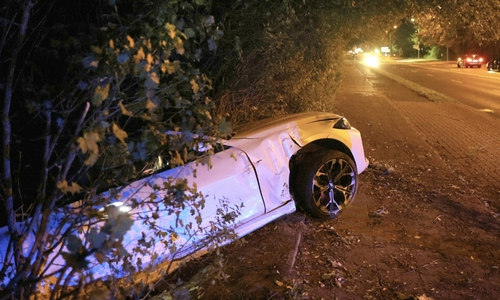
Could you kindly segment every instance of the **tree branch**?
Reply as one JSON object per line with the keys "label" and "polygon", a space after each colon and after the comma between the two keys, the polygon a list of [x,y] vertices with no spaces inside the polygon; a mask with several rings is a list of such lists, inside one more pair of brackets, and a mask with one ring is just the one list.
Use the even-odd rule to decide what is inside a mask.
{"label": "tree branch", "polygon": [[[8,75],[5,90],[5,98],[1,118],[3,130],[2,149],[3,160],[2,163],[2,175],[1,179],[2,183],[2,198],[7,214],[7,224],[10,235],[16,239],[19,235],[19,228],[15,227],[14,201],[13,197],[12,184],[10,147],[11,139],[11,133],[10,110],[12,101],[13,89],[13,84],[15,76],[16,65],[18,56],[25,38],[31,11],[34,5],[32,1],[28,0],[24,9],[22,20],[17,38],[12,53],[8,70]],[[21,244],[18,244],[14,250],[14,256],[18,259],[21,254]]]}
{"label": "tree branch", "polygon": [[[34,4],[32,0],[28,0],[24,8],[22,19],[16,41],[14,44],[9,66],[5,89],[5,97],[1,119],[3,131],[2,148],[3,161],[2,162],[2,175],[1,179],[2,185],[2,195],[1,195],[7,216],[7,224],[10,235],[10,243],[9,247],[12,246],[13,252],[13,267],[18,270],[24,267],[22,264],[22,243],[19,238],[21,229],[15,225],[16,221],[14,208],[13,187],[11,169],[11,155],[10,151],[11,137],[11,131],[10,112],[13,94],[13,86],[18,56],[26,36],[27,27]],[[7,289],[14,288],[23,277],[22,272],[19,272],[9,283]],[[10,258],[5,257],[5,261],[10,261]]]}

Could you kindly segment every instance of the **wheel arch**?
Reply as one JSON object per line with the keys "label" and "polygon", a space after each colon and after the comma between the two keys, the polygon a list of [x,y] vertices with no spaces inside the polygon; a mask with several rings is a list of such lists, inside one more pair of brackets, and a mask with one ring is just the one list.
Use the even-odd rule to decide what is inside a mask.
{"label": "wheel arch", "polygon": [[356,161],[350,149],[345,144],[338,140],[334,139],[321,139],[312,142],[306,145],[299,150],[290,158],[289,165],[290,172],[289,177],[289,183],[290,192],[293,196],[294,192],[293,188],[294,184],[294,177],[300,163],[304,160],[311,155],[320,151],[329,150],[337,150],[342,152],[349,156],[353,161],[356,166]]}
{"label": "wheel arch", "polygon": [[328,149],[329,150],[337,150],[343,152],[351,157],[355,162],[355,160],[351,151],[350,148],[340,141],[335,139],[321,139],[312,142],[304,146],[293,155],[290,160],[291,164],[299,162],[305,158],[303,157],[308,155],[306,154]]}

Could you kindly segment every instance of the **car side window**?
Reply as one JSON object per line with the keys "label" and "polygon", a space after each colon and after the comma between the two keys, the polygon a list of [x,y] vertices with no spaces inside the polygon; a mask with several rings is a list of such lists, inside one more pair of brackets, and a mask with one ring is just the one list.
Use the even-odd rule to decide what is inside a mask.
{"label": "car side window", "polygon": [[[140,173],[142,177],[151,175],[160,172],[171,169],[178,166],[180,164],[173,163],[175,159],[171,152],[169,151],[157,156],[154,160],[149,162],[145,164]],[[187,161],[182,162],[185,164],[190,163],[203,158],[209,155],[217,153],[225,150],[231,148],[218,142],[213,144],[209,143],[199,143],[197,147],[189,152],[187,156]]]}

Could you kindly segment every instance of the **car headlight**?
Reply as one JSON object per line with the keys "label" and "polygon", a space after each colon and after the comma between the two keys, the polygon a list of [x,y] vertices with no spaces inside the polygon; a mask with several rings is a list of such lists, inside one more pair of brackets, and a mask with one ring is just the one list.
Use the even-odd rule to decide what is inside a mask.
{"label": "car headlight", "polygon": [[377,67],[379,63],[378,61],[378,57],[370,55],[371,56],[366,56],[364,60],[365,64],[370,66],[373,67]]}
{"label": "car headlight", "polygon": [[338,129],[351,129],[352,127],[348,121],[345,117],[341,117],[341,118],[337,120],[333,126],[333,128]]}

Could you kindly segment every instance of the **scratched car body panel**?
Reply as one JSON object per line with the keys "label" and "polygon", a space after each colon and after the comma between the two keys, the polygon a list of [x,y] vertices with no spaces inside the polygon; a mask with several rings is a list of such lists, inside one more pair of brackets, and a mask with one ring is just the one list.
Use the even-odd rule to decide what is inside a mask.
{"label": "scratched car body panel", "polygon": [[[246,125],[235,129],[236,134],[228,140],[224,140],[222,150],[210,156],[211,166],[194,161],[182,166],[157,173],[102,195],[111,199],[110,204],[117,204],[121,207],[132,207],[130,212],[135,221],[123,240],[126,249],[131,253],[143,236],[152,237],[155,241],[151,252],[159,255],[136,254],[135,260],[140,259],[143,265],[152,264],[164,265],[172,261],[202,253],[206,248],[200,246],[206,237],[203,232],[192,231],[178,234],[176,251],[165,249],[162,241],[165,237],[154,236],[154,233],[144,221],[153,218],[153,214],[161,212],[154,217],[156,226],[167,228],[177,228],[180,220],[182,224],[196,223],[198,219],[191,206],[176,212],[169,211],[160,200],[153,205],[136,205],[152,197],[159,199],[169,196],[160,188],[166,181],[184,179],[205,196],[205,205],[199,210],[202,222],[199,228],[210,228],[222,200],[230,207],[240,208],[233,227],[237,237],[241,237],[279,218],[296,210],[297,205],[302,205],[313,217],[326,218],[336,217],[355,197],[359,173],[363,172],[368,166],[360,133],[341,116],[332,113],[314,112],[273,118]],[[90,271],[96,277],[104,277],[112,271],[97,263]],[[158,277],[150,274],[140,280],[150,281]],[[60,257],[55,262],[64,263]]]}

